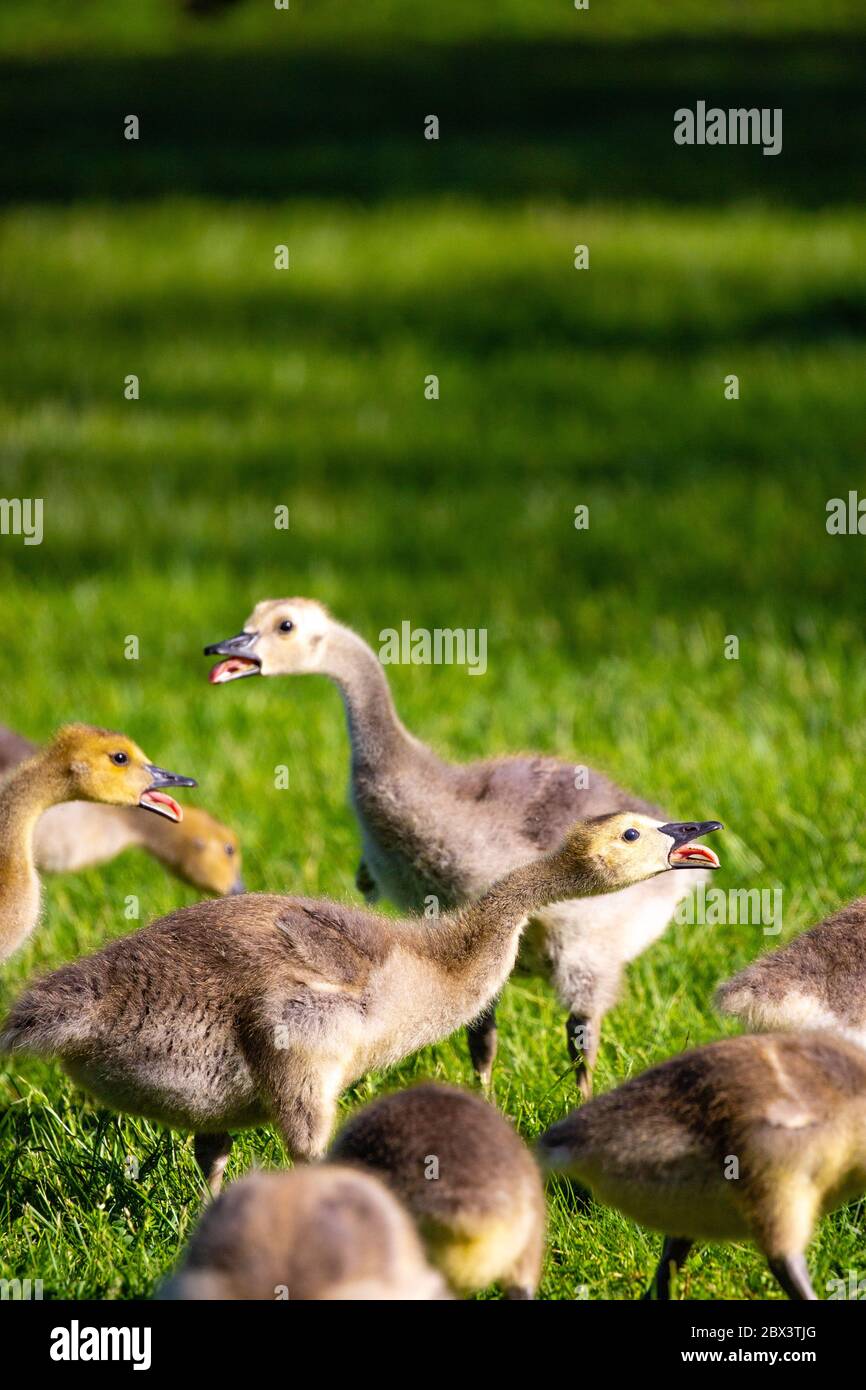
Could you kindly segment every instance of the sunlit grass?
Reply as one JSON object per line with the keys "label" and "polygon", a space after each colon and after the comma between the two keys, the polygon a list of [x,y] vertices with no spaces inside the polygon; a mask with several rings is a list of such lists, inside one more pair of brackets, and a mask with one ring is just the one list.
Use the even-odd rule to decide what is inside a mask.
{"label": "sunlit grass", "polygon": [[[357,834],[345,801],[347,746],[338,696],[324,681],[263,681],[210,690],[201,645],[236,629],[259,597],[313,593],[370,639],[399,622],[489,629],[489,673],[481,680],[452,669],[394,668],[394,692],[409,727],[456,759],[533,747],[596,764],[678,815],[723,819],[721,886],[784,887],[785,937],[862,889],[864,869],[862,538],[826,535],[825,501],[859,484],[866,424],[863,345],[852,329],[864,312],[866,220],[843,210],[813,218],[752,208],[705,214],[576,206],[485,209],[477,204],[232,206],[191,202],[121,208],[21,209],[0,224],[5,313],[0,349],[3,494],[45,498],[45,543],[38,549],[1,537],[3,721],[37,738],[73,716],[129,730],[155,760],[196,773],[201,789],[190,795],[240,830],[249,887],[356,899]],[[202,1197],[188,1142],[141,1121],[106,1119],[48,1064],[18,1063],[0,1073],[0,1189],[3,1275],[43,1279],[52,1296],[146,1296],[176,1258]],[[709,1005],[715,983],[771,943],[759,927],[676,927],[634,966],[605,1033],[597,1079],[601,1089],[723,1029]],[[145,920],[196,898],[137,851],[101,871],[47,882],[43,925],[1,976],[4,1006],[29,978],[125,931],[124,897],[139,894]],[[562,1012],[541,980],[517,976],[504,993],[495,1096],[529,1139],[570,1107]],[[554,1188],[544,1296],[637,1297],[653,1266],[658,1240],[609,1210],[580,1208]],[[740,1246],[696,1255],[680,1287],[690,1299],[779,1295],[757,1254]],[[345,1107],[420,1075],[472,1084],[465,1043],[459,1035],[354,1088]],[[862,1209],[856,1206],[824,1221],[811,1254],[816,1289],[862,1262]],[[261,1129],[237,1143],[229,1173],[284,1160],[273,1132]],[[273,245],[289,241],[293,267],[283,279],[272,269]],[[570,268],[575,242],[592,244],[590,273]],[[141,400],[122,399],[126,374],[140,376]],[[723,378],[740,375],[740,401],[724,401]],[[440,375],[440,400],[424,401],[424,376]],[[590,530],[574,531],[576,504],[590,505]],[[274,530],[275,505],[290,506],[290,531]],[[141,660],[124,660],[124,638],[139,635]],[[274,790],[276,765],[290,766],[290,790]],[[724,660],[725,636],[740,637],[740,660]]]}

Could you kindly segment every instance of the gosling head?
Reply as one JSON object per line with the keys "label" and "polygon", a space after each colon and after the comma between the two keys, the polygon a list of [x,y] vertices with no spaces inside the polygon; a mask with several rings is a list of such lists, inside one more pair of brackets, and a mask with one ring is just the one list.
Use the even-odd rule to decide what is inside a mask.
{"label": "gosling head", "polygon": [[197,785],[194,779],[171,773],[150,763],[140,748],[125,735],[81,724],[71,724],[60,729],[45,750],[45,759],[62,773],[69,799],[78,799],[122,806],[139,806],[179,823],[183,818],[182,807],[162,789],[169,787],[191,787]]}
{"label": "gosling head", "polygon": [[226,657],[211,669],[209,679],[214,685],[254,675],[285,675],[323,672],[328,633],[335,623],[326,609],[316,601],[304,598],[260,601],[247,620],[241,634],[205,647],[204,654]]}
{"label": "gosling head", "polygon": [[242,871],[240,842],[235,832],[212,817],[208,812],[196,807],[186,807],[181,827],[161,826],[151,822],[157,838],[149,837],[150,848],[181,877],[201,891],[225,896],[245,892]]}
{"label": "gosling head", "polygon": [[629,812],[617,812],[579,822],[570,830],[561,848],[566,864],[572,864],[577,875],[589,868],[614,890],[673,869],[702,868],[718,869],[721,863],[711,848],[693,843],[697,838],[724,826],[718,821],[663,823],[646,815]]}

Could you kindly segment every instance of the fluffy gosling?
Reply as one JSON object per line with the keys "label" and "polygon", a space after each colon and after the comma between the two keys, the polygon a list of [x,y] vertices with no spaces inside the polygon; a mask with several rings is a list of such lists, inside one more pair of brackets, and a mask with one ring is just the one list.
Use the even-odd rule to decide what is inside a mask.
{"label": "fluffy gosling", "polygon": [[776,1279],[790,1299],[815,1300],[804,1253],[820,1216],[866,1190],[866,1054],[846,1041],[814,1032],[806,1035],[743,1036],[722,1040],[676,1056],[580,1108],[549,1129],[539,1142],[539,1153],[546,1169],[565,1173],[590,1187],[597,1199],[665,1235],[662,1256],[647,1297],[670,1298],[671,1271],[682,1266],[694,1242],[751,1239],[764,1254]]}
{"label": "fluffy gosling", "polygon": [[671,827],[631,813],[577,823],[557,850],[506,875],[480,899],[436,921],[396,920],[331,902],[271,895],[247,895],[199,902],[114,941],[94,955],[75,961],[35,983],[19,998],[0,1033],[0,1050],[59,1058],[69,1075],[104,1104],[196,1133],[195,1152],[212,1192],[218,1190],[231,1143],[229,1131],[275,1120],[291,1157],[306,1160],[322,1156],[330,1138],[339,1094],[352,1082],[448,1035],[477,1015],[501,989],[513,966],[527,915],[538,906],[567,897],[611,891],[684,863],[701,825]]}
{"label": "fluffy gosling", "polygon": [[[241,852],[237,834],[200,808],[188,807],[180,824],[134,807],[109,805],[80,801],[71,801],[49,807],[40,817],[34,830],[33,853],[37,871],[53,873],[74,872],[107,862],[132,846],[141,848],[164,864],[173,873],[199,890],[222,895],[245,891],[242,876]],[[39,752],[38,746],[0,725],[0,775]]]}
{"label": "fluffy gosling", "polygon": [[746,1028],[756,1031],[795,1031],[828,1029],[866,1049],[866,897],[851,903],[784,946],[761,957],[718,988],[715,1002],[723,1013],[737,1017]]}
{"label": "fluffy gosling", "polygon": [[[319,674],[334,681],[344,701],[351,747],[350,798],[359,824],[363,855],[356,882],[370,904],[383,894],[405,912],[421,912],[433,896],[442,909],[452,909],[480,895],[512,868],[554,850],[573,821],[615,811],[630,811],[667,820],[656,808],[592,769],[585,785],[576,780],[574,763],[551,757],[523,755],[457,764],[446,761],[406,729],[398,717],[381,660],[356,632],[335,620],[321,604],[305,597],[259,602],[238,635],[205,648],[205,653],[225,657],[211,669],[210,682],[217,685],[252,676]],[[521,964],[548,976],[567,1011],[566,1040],[580,1093],[589,1096],[604,1015],[616,1000],[625,966],[663,933],[677,905],[712,867],[710,852],[696,848],[687,875],[668,876],[625,887],[621,893],[585,902],[575,898],[534,912],[521,947]],[[497,1046],[495,1002],[468,1029],[469,1053],[480,1081],[489,1084]]]}
{"label": "fluffy gosling", "polygon": [[441,1276],[429,1266],[409,1215],[374,1176],[335,1166],[315,1166],[282,1173],[255,1172],[232,1184],[206,1211],[192,1237],[178,1272],[160,1292],[164,1300],[431,1300],[449,1297]]}
{"label": "fluffy gosling", "polygon": [[458,1293],[473,1293],[497,1282],[504,1285],[506,1298],[532,1299],[538,1287],[544,1250],[545,1206],[543,1187],[536,1162],[507,1119],[484,1099],[454,1087],[426,1082],[373,1102],[354,1115],[338,1134],[330,1155],[339,1162],[362,1166],[380,1177],[414,1217],[430,1258]]}
{"label": "fluffy gosling", "polygon": [[38,821],[47,809],[65,801],[86,800],[114,805],[143,807],[178,822],[183,818],[181,808],[163,788],[196,785],[195,780],[170,773],[149,763],[139,747],[123,735],[78,723],[62,727],[45,748],[10,771],[0,783],[0,959],[6,958],[21,945],[37,924],[40,904],[40,886],[34,855],[34,833]]}

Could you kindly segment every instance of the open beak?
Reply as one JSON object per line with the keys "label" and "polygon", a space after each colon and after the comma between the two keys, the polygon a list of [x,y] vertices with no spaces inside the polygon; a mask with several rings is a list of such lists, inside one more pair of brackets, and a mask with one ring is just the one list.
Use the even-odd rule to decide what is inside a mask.
{"label": "open beak", "polygon": [[252,654],[251,650],[258,638],[258,633],[241,632],[235,636],[204,648],[204,655],[221,655],[228,658],[216,664],[209,673],[209,681],[213,684],[224,683],[244,677],[260,673],[261,664],[259,659]]}
{"label": "open beak", "polygon": [[154,765],[146,764],[146,769],[152,778],[151,784],[141,795],[139,805],[143,808],[158,813],[179,824],[183,818],[182,808],[173,798],[161,789],[168,787],[196,787],[197,780],[169,772]]}
{"label": "open beak", "polygon": [[721,864],[716,854],[706,846],[692,843],[698,838],[710,832],[724,828],[719,821],[684,823],[668,823],[659,827],[660,831],[672,839],[673,843],[668,855],[668,863],[671,868],[707,868],[718,869]]}

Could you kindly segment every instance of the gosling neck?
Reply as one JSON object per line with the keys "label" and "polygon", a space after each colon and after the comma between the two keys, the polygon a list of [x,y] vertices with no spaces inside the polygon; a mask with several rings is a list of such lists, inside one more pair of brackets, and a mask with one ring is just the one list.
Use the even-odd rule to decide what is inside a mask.
{"label": "gosling neck", "polygon": [[73,794],[68,773],[57,765],[52,756],[52,750],[43,750],[18,765],[0,783],[0,857],[20,851],[32,843],[32,832],[39,818],[49,807],[72,798]]}
{"label": "gosling neck", "polygon": [[351,629],[335,623],[328,633],[325,658],[321,669],[337,684],[344,703],[351,746],[353,776],[372,769],[381,775],[382,767],[399,758],[406,760],[423,752],[423,748],[404,727],[397,714],[382,665],[372,649]]}
{"label": "gosling neck", "polygon": [[70,792],[68,777],[51,761],[50,752],[41,752],[12,770],[0,784],[0,960],[10,955],[35,927],[39,912],[39,882],[33,858],[33,842],[35,826],[41,814],[51,806],[68,799]]}
{"label": "gosling neck", "polygon": [[576,864],[573,846],[568,852],[561,847],[547,855],[515,869],[493,884],[483,896],[448,916],[428,938],[431,949],[447,972],[463,977],[468,985],[481,996],[479,1007],[489,1000],[504,983],[513,967],[523,929],[532,913],[550,904],[614,891],[617,886],[591,861]]}

